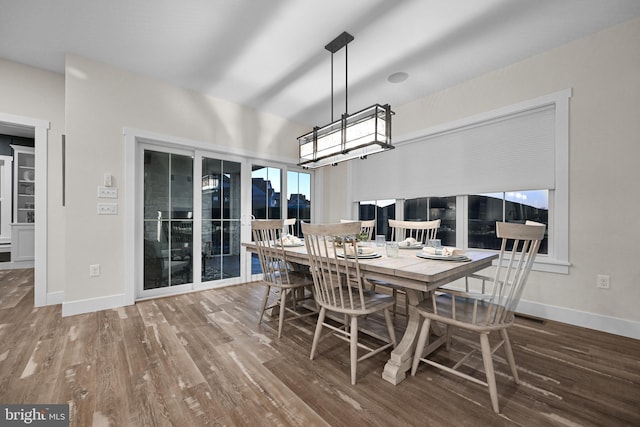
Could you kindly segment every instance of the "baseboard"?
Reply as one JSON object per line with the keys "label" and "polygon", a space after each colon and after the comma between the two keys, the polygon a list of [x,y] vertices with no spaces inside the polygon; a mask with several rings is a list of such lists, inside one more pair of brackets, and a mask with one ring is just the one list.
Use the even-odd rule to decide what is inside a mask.
{"label": "baseboard", "polygon": [[64,300],[64,291],[59,291],[57,292],[52,292],[47,294],[46,299],[46,305],[52,305],[63,304]]}
{"label": "baseboard", "polygon": [[126,294],[118,294],[105,297],[96,298],[81,300],[66,302],[62,302],[62,316],[64,317],[87,313],[96,312],[102,310],[111,309],[126,306]]}
{"label": "baseboard", "polygon": [[9,261],[5,262],[0,262],[0,270],[19,269],[23,269],[34,268],[34,261],[18,261],[14,262],[12,261]]}
{"label": "baseboard", "polygon": [[560,322],[591,329],[636,339],[640,339],[640,322],[580,311],[567,308],[521,300],[517,307],[517,312],[536,317]]}

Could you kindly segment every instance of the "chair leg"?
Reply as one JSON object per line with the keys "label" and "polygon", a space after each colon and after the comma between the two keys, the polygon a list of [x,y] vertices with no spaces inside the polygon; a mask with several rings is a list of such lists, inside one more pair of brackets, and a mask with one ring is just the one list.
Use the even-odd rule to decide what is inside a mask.
{"label": "chair leg", "polygon": [[504,342],[504,347],[508,363],[511,369],[514,380],[516,384],[519,384],[519,379],[516,365],[515,360],[513,353],[511,344],[509,339],[508,334],[506,329],[500,330],[500,334]]}
{"label": "chair leg", "polygon": [[427,343],[428,338],[430,330],[430,326],[431,320],[426,317],[422,325],[417,343],[413,360],[412,365],[411,375],[415,376],[422,354]]}
{"label": "chair leg", "polygon": [[282,338],[281,337],[282,332],[283,328],[285,315],[286,311],[286,304],[287,290],[281,288],[280,310],[279,316],[278,335],[278,339]]}
{"label": "chair leg", "polygon": [[351,380],[351,384],[355,385],[356,383],[357,361],[358,357],[358,316],[351,316],[350,344],[350,350]]}
{"label": "chair leg", "polygon": [[483,332],[480,336],[480,341],[487,382],[492,405],[494,412],[499,413],[498,397],[497,388],[495,377],[495,373],[493,364],[491,348],[489,341],[488,334]]}
{"label": "chair leg", "polygon": [[264,313],[267,304],[269,293],[270,295],[270,286],[266,286],[266,291],[264,295],[261,307],[258,324],[260,324],[262,321]]}
{"label": "chair leg", "polygon": [[314,359],[316,352],[318,343],[320,339],[321,333],[322,328],[326,313],[326,307],[321,307],[318,318],[311,349],[310,360]]}

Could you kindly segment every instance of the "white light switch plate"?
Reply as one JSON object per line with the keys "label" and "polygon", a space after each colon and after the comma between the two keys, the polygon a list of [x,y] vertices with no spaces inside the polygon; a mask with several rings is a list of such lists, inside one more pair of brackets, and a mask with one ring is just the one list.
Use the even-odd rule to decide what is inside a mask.
{"label": "white light switch plate", "polygon": [[98,190],[97,195],[98,198],[117,198],[118,194],[117,187],[98,186]]}

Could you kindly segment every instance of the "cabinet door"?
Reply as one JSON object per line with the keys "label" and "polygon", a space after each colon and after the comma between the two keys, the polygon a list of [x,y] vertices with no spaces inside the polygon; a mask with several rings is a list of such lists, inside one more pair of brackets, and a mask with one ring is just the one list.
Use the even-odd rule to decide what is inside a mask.
{"label": "cabinet door", "polygon": [[13,221],[16,223],[35,223],[35,181],[36,177],[34,148],[12,145],[14,152],[14,212]]}

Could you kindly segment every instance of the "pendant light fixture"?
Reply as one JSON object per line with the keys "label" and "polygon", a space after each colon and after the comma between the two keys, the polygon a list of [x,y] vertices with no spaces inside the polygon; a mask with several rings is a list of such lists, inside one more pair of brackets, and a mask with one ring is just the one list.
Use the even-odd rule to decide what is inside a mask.
{"label": "pendant light fixture", "polygon": [[[393,113],[388,104],[384,105],[376,104],[352,114],[348,114],[348,44],[355,39],[351,34],[344,32],[324,47],[331,53],[331,123],[321,127],[316,127],[310,132],[298,138],[299,148],[299,161],[298,165],[310,168],[316,168],[356,158],[364,158],[368,155],[395,148],[391,145],[391,117]],[[333,54],[345,47],[345,111],[339,120],[334,121],[333,114]]]}

